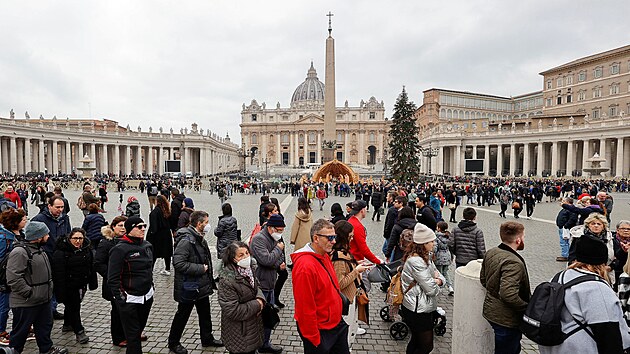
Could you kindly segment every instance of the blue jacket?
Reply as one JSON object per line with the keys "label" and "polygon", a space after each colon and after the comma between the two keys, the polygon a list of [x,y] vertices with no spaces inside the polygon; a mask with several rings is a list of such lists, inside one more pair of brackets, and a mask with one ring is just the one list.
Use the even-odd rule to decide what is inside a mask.
{"label": "blue jacket", "polygon": [[49,236],[50,236],[47,242],[43,247],[44,251],[51,257],[55,249],[55,245],[58,239],[69,234],[71,230],[70,220],[67,214],[62,213],[58,218],[54,218],[47,207],[44,207],[42,211],[34,217],[33,216],[32,221],[38,221],[46,224],[50,231]]}
{"label": "blue jacket", "polygon": [[0,225],[0,259],[2,259],[6,254],[10,253],[13,247],[15,241],[15,234],[11,231],[7,229]]}
{"label": "blue jacket", "polygon": [[101,231],[101,227],[107,225],[106,221],[102,214],[98,213],[88,214],[85,218],[82,227],[86,232],[88,238],[93,242],[98,240],[99,242],[103,237]]}

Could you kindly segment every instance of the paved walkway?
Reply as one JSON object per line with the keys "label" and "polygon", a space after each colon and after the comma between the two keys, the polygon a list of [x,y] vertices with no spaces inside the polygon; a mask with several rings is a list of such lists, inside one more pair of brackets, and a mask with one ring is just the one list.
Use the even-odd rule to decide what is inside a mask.
{"label": "paved walkway", "polygon": [[[564,264],[554,261],[559,252],[557,232],[554,221],[560,206],[556,203],[543,203],[536,207],[533,219],[519,218],[525,226],[526,238],[526,247],[522,254],[526,260],[533,289],[538,284],[551,278],[553,274],[563,269]],[[125,351],[111,345],[109,333],[109,303],[101,298],[101,289],[88,292],[83,303],[82,316],[91,341],[85,345],[78,345],[72,333],[61,334],[61,322],[56,320],[53,331],[54,344],[66,346],[72,353],[120,353]],[[154,275],[156,291],[154,303],[146,331],[149,339],[144,346],[145,353],[169,353],[166,343],[171,321],[176,309],[176,304],[172,298],[173,277],[158,275],[164,266],[162,262],[158,261]],[[406,341],[394,341],[389,334],[389,324],[379,318],[378,311],[384,304],[384,294],[376,287],[372,289],[370,306],[371,324],[365,327],[368,333],[359,337],[353,348],[353,353],[404,353]],[[293,306],[290,276],[280,297],[287,306],[281,313],[281,323],[272,335],[272,343],[283,346],[286,353],[302,353],[302,348],[293,317]],[[257,220],[259,200],[260,195],[234,195],[229,201],[233,206],[234,212],[244,236],[250,232]],[[498,216],[498,206],[478,208],[478,224],[484,231],[487,249],[499,244],[498,228],[504,220]],[[197,320],[194,312],[183,337],[182,344],[192,353],[225,353],[223,349],[202,348],[199,341]],[[435,353],[450,353],[453,298],[444,294],[439,297],[439,305],[447,311],[448,322],[447,333],[442,337],[435,337]],[[195,200],[196,209],[209,211],[211,223],[215,227],[220,210],[219,198],[206,192],[186,194]],[[369,220],[373,211],[371,209],[364,223],[368,231],[368,244],[375,254],[379,253],[383,242],[382,233],[384,219],[379,222]],[[297,199],[281,195],[275,195],[281,202],[288,226],[284,234],[288,237],[297,205]],[[616,195],[613,222],[630,213],[630,195]],[[74,205],[79,192],[66,192],[72,209],[70,215],[73,226],[80,226],[83,218]],[[220,337],[220,311],[215,294],[211,298],[213,325],[215,336]],[[107,204],[105,218],[110,220],[116,215],[118,193],[110,192],[110,200],[115,201]],[[324,213],[314,209],[315,218],[328,217],[328,211],[332,202],[346,203],[352,199],[332,197],[326,203]],[[147,221],[149,212],[147,197],[134,193],[140,201],[142,214]],[[536,347],[524,339],[524,353],[536,353]],[[28,342],[24,353],[37,352],[35,342]],[[217,239],[210,234],[207,239],[213,249]],[[124,202],[133,193],[123,193]],[[457,220],[461,219],[461,206],[457,212]],[[288,246],[287,254],[292,251],[292,246]],[[31,205],[31,213],[36,212]],[[507,220],[514,220],[509,215]],[[450,224],[451,229],[457,225]]]}

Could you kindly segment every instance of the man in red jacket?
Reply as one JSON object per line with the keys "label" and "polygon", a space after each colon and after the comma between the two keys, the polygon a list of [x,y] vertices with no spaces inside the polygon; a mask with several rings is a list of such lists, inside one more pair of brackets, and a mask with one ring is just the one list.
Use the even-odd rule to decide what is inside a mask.
{"label": "man in red jacket", "polygon": [[10,184],[6,187],[6,189],[4,193],[4,197],[14,203],[17,207],[17,208],[21,208],[22,206],[21,200],[18,194],[14,189],[14,185]]}
{"label": "man in red jacket", "polygon": [[346,354],[350,353],[347,339],[348,335],[348,325],[342,320],[342,302],[337,278],[329,255],[335,242],[336,236],[333,224],[326,219],[319,219],[313,225],[310,231],[311,242],[292,254],[293,266],[292,274],[293,280],[293,290],[295,305],[295,312],[294,317],[297,322],[298,332],[303,342],[305,354],[334,354]]}
{"label": "man in red jacket", "polygon": [[[355,200],[352,204],[349,215],[351,215],[348,221],[354,228],[354,236],[350,243],[350,253],[352,254],[356,261],[360,263],[366,259],[374,264],[380,264],[385,262],[376,256],[375,256],[368,246],[366,240],[366,230],[361,221],[367,216],[367,204],[362,200]],[[362,277],[367,292],[371,290],[371,285],[368,279],[367,274],[370,272],[363,272]]]}

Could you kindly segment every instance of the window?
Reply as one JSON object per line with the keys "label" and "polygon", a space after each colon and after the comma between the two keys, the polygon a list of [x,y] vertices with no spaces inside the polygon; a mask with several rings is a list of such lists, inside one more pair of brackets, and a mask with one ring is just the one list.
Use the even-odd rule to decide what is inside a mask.
{"label": "window", "polygon": [[613,63],[610,68],[610,74],[613,75],[619,74],[620,68],[620,64],[618,63]]}
{"label": "window", "polygon": [[569,93],[566,97],[566,103],[571,103],[572,101],[572,95],[570,94]]}
{"label": "window", "polygon": [[316,142],[316,137],[315,132],[309,132],[309,144],[315,144]]}
{"label": "window", "polygon": [[269,120],[270,122],[274,121],[274,116],[272,115],[269,116]]}
{"label": "window", "polygon": [[256,122],[257,120],[257,114],[251,114],[251,120],[252,122]]}
{"label": "window", "polygon": [[488,126],[488,122],[484,121],[483,123],[482,121],[482,128],[487,128]]}
{"label": "window", "polygon": [[563,104],[562,103],[562,96],[557,96],[557,105]]}
{"label": "window", "polygon": [[352,115],[352,120],[357,120],[357,115],[355,114]]}
{"label": "window", "polygon": [[339,132],[337,134],[337,141],[338,143],[343,142],[343,133]]}
{"label": "window", "polygon": [[551,97],[548,97],[546,100],[546,105],[547,107],[551,107],[552,106],[552,102],[553,102]]}
{"label": "window", "polygon": [[580,71],[578,75],[578,81],[581,82],[586,81],[586,71]]}
{"label": "window", "polygon": [[601,87],[595,87],[593,90],[593,98],[597,98],[601,97]]}
{"label": "window", "polygon": [[551,89],[552,87],[552,82],[551,80],[547,80],[546,87],[547,89]]}
{"label": "window", "polygon": [[300,134],[298,138],[299,143],[302,144],[304,143],[304,135],[302,134]]}
{"label": "window", "polygon": [[374,120],[375,118],[375,112],[369,112],[369,118],[370,120]]}
{"label": "window", "polygon": [[557,81],[556,87],[560,87],[563,86],[563,80],[562,78],[558,78]]}
{"label": "window", "polygon": [[572,85],[573,83],[573,77],[574,76],[570,75],[566,77],[566,81],[565,79],[567,85]]}
{"label": "window", "polygon": [[609,115],[610,117],[614,117],[618,115],[618,109],[617,105],[613,105],[609,107]]}
{"label": "window", "polygon": [[253,145],[258,144],[257,137],[257,135],[256,134],[252,134],[251,137],[251,144]]}
{"label": "window", "polygon": [[600,109],[598,108],[594,108],[592,111],[592,118],[594,119],[598,119],[600,116]]}
{"label": "window", "polygon": [[620,88],[620,87],[619,83],[612,83],[610,87],[610,95],[614,95],[619,94]]}
{"label": "window", "polygon": [[601,78],[603,75],[603,66],[602,68],[601,66],[594,69],[594,78]]}
{"label": "window", "polygon": [[283,133],[282,136],[282,144],[289,144],[289,134],[287,133]]}
{"label": "window", "polygon": [[343,115],[337,115],[336,118],[338,120],[343,120]]}
{"label": "window", "polygon": [[586,94],[584,90],[580,90],[578,93],[578,101],[582,101],[585,100]]}

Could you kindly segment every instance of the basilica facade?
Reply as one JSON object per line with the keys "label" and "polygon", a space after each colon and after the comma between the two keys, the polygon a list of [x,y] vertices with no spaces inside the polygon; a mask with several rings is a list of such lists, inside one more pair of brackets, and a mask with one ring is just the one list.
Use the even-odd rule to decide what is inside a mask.
{"label": "basilica facade", "polygon": [[[323,158],[324,110],[324,84],[318,78],[316,70],[311,62],[306,79],[295,89],[288,107],[281,107],[279,102],[273,107],[267,107],[266,103],[259,104],[254,98],[249,105],[243,104],[241,114],[241,135],[243,151],[248,155],[247,161],[250,168],[265,166],[284,166],[290,168],[301,168],[320,165]],[[336,107],[335,125],[336,129],[336,159],[354,167],[365,168],[380,168],[386,158],[387,136],[390,122],[385,118],[384,104],[373,96],[366,100],[361,100],[358,106],[350,106],[347,100],[342,107]]]}

